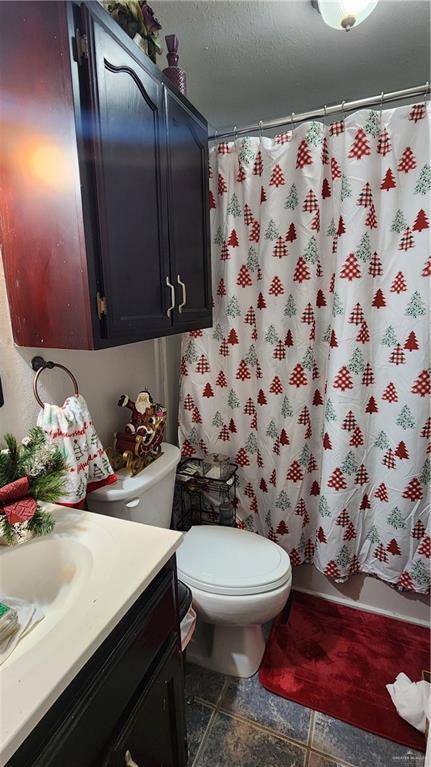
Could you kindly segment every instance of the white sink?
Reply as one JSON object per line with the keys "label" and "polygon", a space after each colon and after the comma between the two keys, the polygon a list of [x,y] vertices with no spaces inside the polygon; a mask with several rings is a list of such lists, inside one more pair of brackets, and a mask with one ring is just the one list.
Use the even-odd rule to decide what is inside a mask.
{"label": "white sink", "polygon": [[48,536],[21,545],[9,548],[2,552],[0,575],[0,594],[19,598],[42,607],[46,617],[31,630],[19,643],[14,651],[1,667],[2,672],[8,665],[18,662],[24,653],[33,648],[35,644],[45,637],[72,607],[88,579],[93,563],[92,553],[85,544],[66,538]]}
{"label": "white sink", "polygon": [[7,596],[14,596],[39,605],[43,608],[46,617],[23,638],[0,668],[0,767],[4,766],[24,740],[180,545],[182,537],[180,533],[93,513],[52,506],[45,507],[52,512],[56,523],[53,534],[9,548],[0,545],[0,592]]}

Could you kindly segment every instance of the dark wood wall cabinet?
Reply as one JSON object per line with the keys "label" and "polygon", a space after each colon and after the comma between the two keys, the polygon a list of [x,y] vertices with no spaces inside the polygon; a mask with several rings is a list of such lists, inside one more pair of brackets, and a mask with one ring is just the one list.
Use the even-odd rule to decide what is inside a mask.
{"label": "dark wood wall cabinet", "polygon": [[186,767],[187,760],[182,659],[180,647],[175,563],[172,559],[112,632],[9,761],[5,767],[126,767],[135,763],[141,767]]}
{"label": "dark wood wall cabinet", "polygon": [[212,309],[208,199],[208,123],[174,87],[98,3],[2,2],[0,6],[0,71],[3,165],[1,182],[2,200],[0,214],[1,238],[6,281],[15,341],[20,346],[77,349],[97,349],[212,326]]}

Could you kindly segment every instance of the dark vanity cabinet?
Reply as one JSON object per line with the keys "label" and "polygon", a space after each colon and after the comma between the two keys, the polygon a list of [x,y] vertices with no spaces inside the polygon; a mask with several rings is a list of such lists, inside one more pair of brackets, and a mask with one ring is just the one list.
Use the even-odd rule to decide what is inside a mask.
{"label": "dark vanity cabinet", "polygon": [[2,249],[15,343],[35,347],[90,349],[116,345],[211,326],[212,320],[209,243],[207,122],[174,87],[98,3],[0,2],[0,79],[3,120],[2,134],[5,160],[2,183],[6,201],[0,212]]}
{"label": "dark vanity cabinet", "polygon": [[186,767],[187,759],[182,658],[179,635],[175,566],[173,559],[162,571],[108,637],[9,761],[6,767],[124,767],[135,764],[139,767]]}

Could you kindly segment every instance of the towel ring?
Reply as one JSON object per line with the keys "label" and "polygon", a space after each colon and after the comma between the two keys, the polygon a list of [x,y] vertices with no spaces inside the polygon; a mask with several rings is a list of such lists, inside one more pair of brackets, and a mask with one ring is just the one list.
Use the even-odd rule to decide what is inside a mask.
{"label": "towel ring", "polygon": [[75,377],[69,369],[61,364],[50,361],[46,361],[41,357],[36,356],[31,360],[32,367],[36,372],[33,383],[33,393],[38,404],[43,408],[45,403],[40,399],[37,388],[38,381],[41,374],[45,369],[49,369],[58,368],[64,371],[70,378],[73,384],[75,396],[79,396],[79,390],[77,381]]}

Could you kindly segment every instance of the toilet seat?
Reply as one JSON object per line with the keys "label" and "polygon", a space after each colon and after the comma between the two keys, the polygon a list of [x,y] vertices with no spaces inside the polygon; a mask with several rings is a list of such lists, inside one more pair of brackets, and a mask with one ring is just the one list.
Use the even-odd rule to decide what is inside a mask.
{"label": "toilet seat", "polygon": [[278,545],[259,535],[233,528],[214,526],[194,526],[187,532],[177,554],[178,577],[190,586],[208,593],[224,595],[240,595],[265,593],[276,589],[286,584],[290,577],[291,566],[288,554]]}

